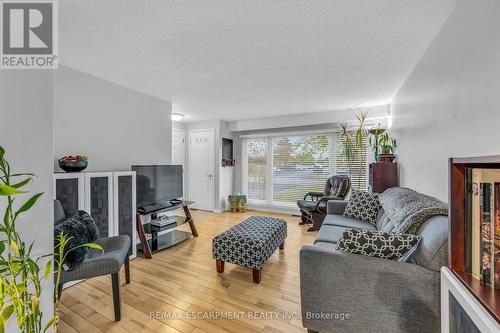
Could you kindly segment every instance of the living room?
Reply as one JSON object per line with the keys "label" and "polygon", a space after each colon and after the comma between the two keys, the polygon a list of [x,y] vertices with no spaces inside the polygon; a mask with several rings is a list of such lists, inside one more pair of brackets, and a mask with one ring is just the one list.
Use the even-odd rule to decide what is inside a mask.
{"label": "living room", "polygon": [[1,0],[0,120],[0,240],[0,331],[21,332],[500,332],[500,153],[496,144],[499,115],[494,106],[500,79],[500,3],[494,0],[240,1],[51,0],[27,2]]}

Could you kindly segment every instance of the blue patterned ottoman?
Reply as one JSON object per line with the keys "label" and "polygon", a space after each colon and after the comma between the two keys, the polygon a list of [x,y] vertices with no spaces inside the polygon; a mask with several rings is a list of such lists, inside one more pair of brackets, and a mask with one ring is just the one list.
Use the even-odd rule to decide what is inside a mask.
{"label": "blue patterned ottoman", "polygon": [[212,242],[212,253],[213,257],[216,261],[217,272],[221,274],[224,270],[224,263],[228,262],[253,269],[253,281],[260,284],[261,278],[261,268],[278,248],[284,249],[284,244],[287,233],[287,222],[283,219],[261,216],[253,216],[215,237]]}

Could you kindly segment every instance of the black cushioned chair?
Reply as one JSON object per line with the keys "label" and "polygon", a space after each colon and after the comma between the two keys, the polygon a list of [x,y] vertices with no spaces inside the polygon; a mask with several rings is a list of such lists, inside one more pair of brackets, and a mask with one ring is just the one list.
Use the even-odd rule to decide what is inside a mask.
{"label": "black cushioned chair", "polygon": [[350,191],[351,183],[349,176],[337,176],[339,175],[330,177],[326,182],[324,192],[307,192],[303,200],[298,200],[297,203],[301,212],[301,222],[298,224],[313,224],[313,226],[307,230],[310,231],[319,230],[326,215],[326,210],[327,202],[331,200],[344,200]]}
{"label": "black cushioned chair", "polygon": [[[99,238],[95,243],[100,245],[104,251],[90,249],[83,262],[76,268],[70,271],[65,271],[61,272],[59,295],[62,295],[62,289],[64,284],[70,282],[110,274],[112,281],[112,287],[115,321],[121,321],[121,315],[120,287],[119,276],[119,271],[123,265],[125,269],[126,284],[130,283],[129,255],[128,254],[131,242],[130,237],[126,235],[119,235],[119,236]],[[66,219],[66,215],[60,201],[54,200],[54,223],[58,224]]]}

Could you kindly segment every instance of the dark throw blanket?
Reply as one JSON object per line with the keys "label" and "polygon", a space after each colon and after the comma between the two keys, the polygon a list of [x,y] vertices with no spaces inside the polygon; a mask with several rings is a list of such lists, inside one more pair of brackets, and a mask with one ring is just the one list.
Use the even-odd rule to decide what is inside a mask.
{"label": "dark throw blanket", "polygon": [[443,215],[448,216],[448,208],[447,204],[433,197],[428,196],[407,188],[394,187],[387,190],[379,195],[379,201],[388,217],[395,227],[394,232],[399,233],[403,233],[416,234],[420,226],[428,219],[434,216]]}

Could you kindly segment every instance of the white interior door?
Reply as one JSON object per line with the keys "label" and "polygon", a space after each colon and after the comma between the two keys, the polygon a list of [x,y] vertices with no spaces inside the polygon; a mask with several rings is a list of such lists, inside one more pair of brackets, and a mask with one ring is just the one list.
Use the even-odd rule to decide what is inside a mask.
{"label": "white interior door", "polygon": [[193,130],[189,132],[189,175],[188,179],[189,185],[189,199],[195,202],[193,208],[213,211],[214,183],[214,132],[212,128],[208,130]]}

